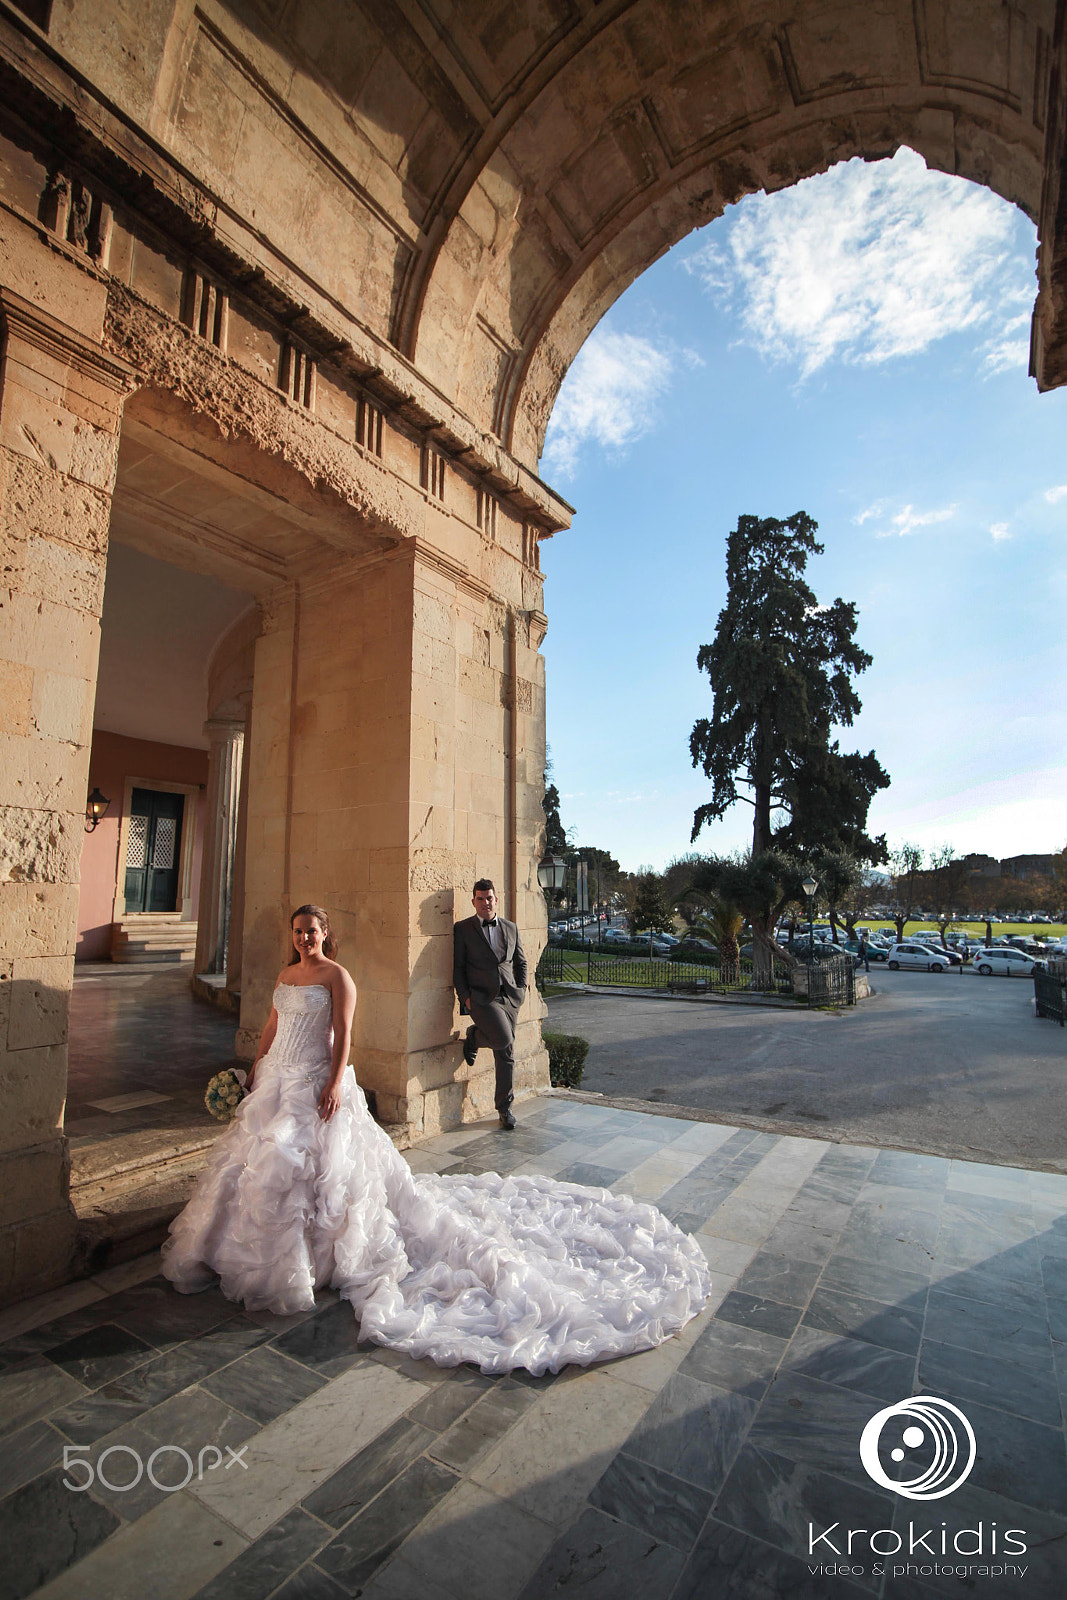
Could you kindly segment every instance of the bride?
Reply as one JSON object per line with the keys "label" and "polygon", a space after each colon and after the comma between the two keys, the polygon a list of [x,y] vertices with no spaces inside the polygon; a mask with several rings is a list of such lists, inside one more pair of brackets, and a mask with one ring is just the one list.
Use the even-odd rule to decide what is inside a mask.
{"label": "bride", "polygon": [[316,1289],[332,1287],[351,1303],[365,1339],[443,1365],[471,1362],[490,1374],[522,1367],[535,1374],[651,1348],[680,1330],[703,1307],[711,1287],[700,1247],[650,1206],[600,1190],[535,1175],[413,1175],[385,1131],[375,1123],[347,1062],[357,991],[339,962],[326,911],[305,904],[290,919],[294,955],[278,977],[271,1011],[237,1116],[214,1146],[193,1196],[173,1224],[163,1250],[163,1272],[181,1292],[193,1293],[219,1283],[224,1294],[247,1307],[285,1314],[310,1309]]}

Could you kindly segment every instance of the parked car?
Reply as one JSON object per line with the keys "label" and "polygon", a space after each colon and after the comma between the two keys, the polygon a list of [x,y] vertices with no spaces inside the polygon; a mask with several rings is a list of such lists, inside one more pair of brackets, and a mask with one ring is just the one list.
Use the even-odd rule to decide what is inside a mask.
{"label": "parked car", "polygon": [[895,944],[887,954],[887,964],[890,970],[909,969],[940,972],[950,969],[951,963],[946,952],[937,951],[917,942],[909,941]]}
{"label": "parked car", "polygon": [[1031,976],[1035,970],[1046,970],[1046,961],[1035,958],[1024,951],[1010,947],[990,948],[986,947],[975,952],[974,963],[977,972],[981,975]]}
{"label": "parked car", "polygon": [[[866,943],[867,959],[872,962],[885,962],[888,956],[889,946],[869,938]],[[844,942],[843,948],[850,953],[862,959],[859,940],[851,939]]]}

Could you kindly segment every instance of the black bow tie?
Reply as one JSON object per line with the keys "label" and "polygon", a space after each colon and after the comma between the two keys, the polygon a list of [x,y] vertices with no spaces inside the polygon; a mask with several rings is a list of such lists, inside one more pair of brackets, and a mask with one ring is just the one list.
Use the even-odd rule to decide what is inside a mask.
{"label": "black bow tie", "polygon": [[482,924],[485,929],[497,927],[497,918],[490,919],[484,919]]}

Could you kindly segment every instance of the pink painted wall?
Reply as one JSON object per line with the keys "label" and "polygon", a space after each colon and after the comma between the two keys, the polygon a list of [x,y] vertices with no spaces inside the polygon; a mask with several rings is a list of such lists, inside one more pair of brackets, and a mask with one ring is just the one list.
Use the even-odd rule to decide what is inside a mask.
{"label": "pink painted wall", "polygon": [[[197,814],[192,887],[194,907],[198,902],[199,883],[208,773],[208,751],[140,740],[94,729],[87,794],[97,787],[112,801],[107,814],[94,831],[85,835],[82,853],[76,960],[106,960],[110,954],[113,912],[118,868],[119,827],[127,778],[202,785]],[[188,805],[183,829],[189,825]]]}

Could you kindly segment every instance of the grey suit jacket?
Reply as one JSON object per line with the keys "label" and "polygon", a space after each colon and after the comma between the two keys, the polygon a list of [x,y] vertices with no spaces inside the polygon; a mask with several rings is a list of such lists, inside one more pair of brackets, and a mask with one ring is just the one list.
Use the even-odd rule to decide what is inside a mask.
{"label": "grey suit jacket", "polygon": [[497,958],[476,915],[455,923],[453,984],[462,1006],[473,996],[476,1002],[488,1004],[501,997],[523,1002],[527,984],[527,963],[517,925],[498,916],[498,921],[505,936],[505,952],[503,958]]}

